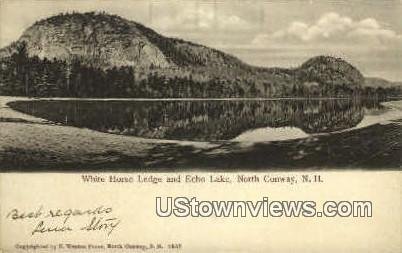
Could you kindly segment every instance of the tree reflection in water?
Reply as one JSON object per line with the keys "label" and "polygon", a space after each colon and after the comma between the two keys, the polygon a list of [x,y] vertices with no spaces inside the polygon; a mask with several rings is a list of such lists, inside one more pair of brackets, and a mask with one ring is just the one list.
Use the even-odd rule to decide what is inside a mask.
{"label": "tree reflection in water", "polygon": [[286,127],[285,129],[296,127],[309,134],[320,133],[327,133],[351,128],[357,125],[364,117],[364,111],[368,109],[377,108],[377,103],[368,104],[358,100],[348,99],[338,99],[334,100],[284,100],[252,101],[248,100],[236,101],[112,101],[59,101],[53,100],[21,101],[9,103],[11,107],[20,111],[55,122],[78,127],[83,127],[105,132],[150,138],[203,141],[230,140],[247,131],[264,127],[275,128]]}

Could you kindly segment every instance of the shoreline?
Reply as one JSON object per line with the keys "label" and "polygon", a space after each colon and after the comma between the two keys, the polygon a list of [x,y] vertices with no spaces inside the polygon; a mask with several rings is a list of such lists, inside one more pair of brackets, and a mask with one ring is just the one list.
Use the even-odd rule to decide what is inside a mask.
{"label": "shoreline", "polygon": [[[17,97],[0,97],[0,171],[25,171],[34,170],[57,171],[86,170],[121,170],[126,171],[149,170],[165,168],[169,171],[174,170],[185,170],[197,168],[216,171],[225,168],[229,170],[244,169],[248,168],[253,169],[292,170],[297,169],[340,168],[365,169],[366,164],[359,160],[382,154],[391,159],[398,159],[402,154],[398,149],[402,144],[402,117],[397,120],[393,119],[349,131],[323,136],[311,136],[307,138],[274,142],[257,142],[247,146],[243,143],[230,141],[214,142],[199,142],[172,140],[149,139],[138,137],[104,133],[89,129],[60,125],[16,111],[5,105],[12,101],[42,100],[33,98]],[[364,148],[366,138],[375,151],[357,155],[356,159],[352,159],[356,150],[351,154],[349,148]],[[381,165],[389,169],[397,169],[402,167],[402,161],[391,161]],[[402,100],[382,103],[386,106],[402,111]],[[332,155],[323,152],[325,146],[337,149]],[[350,138],[350,143],[339,143],[338,137]],[[345,150],[339,149],[341,145],[345,145]],[[335,155],[331,160],[325,157]],[[342,153],[340,158],[336,152]]]}
{"label": "shoreline", "polygon": [[[77,101],[270,101],[293,100],[352,100],[356,98],[352,97],[276,97],[267,98],[265,97],[244,97],[222,98],[186,98],[96,98],[90,97],[86,98],[66,97],[28,97],[6,96],[0,96],[0,98],[11,98],[17,100],[11,100],[7,102],[10,102],[20,100],[34,100],[53,100],[68,101],[72,100]],[[402,97],[389,97],[393,99],[402,100]],[[356,97],[360,99],[362,97]]]}

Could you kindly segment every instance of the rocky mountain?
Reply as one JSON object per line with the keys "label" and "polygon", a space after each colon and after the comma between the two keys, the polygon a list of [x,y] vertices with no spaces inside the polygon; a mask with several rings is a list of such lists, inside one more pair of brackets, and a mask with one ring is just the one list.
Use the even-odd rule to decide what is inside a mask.
{"label": "rocky mountain", "polygon": [[2,50],[0,54],[4,55],[13,51],[18,42],[27,41],[29,55],[36,55],[42,58],[70,59],[74,57],[78,57],[89,62],[106,67],[115,66],[134,66],[147,68],[152,67],[161,68],[191,66],[205,66],[218,67],[223,65],[228,67],[244,65],[241,61],[231,56],[216,50],[182,40],[165,37],[146,27],[141,24],[113,15],[91,12],[85,13],[62,14],[38,21],[27,29],[15,44]]}
{"label": "rocky mountain", "polygon": [[[28,28],[16,42],[0,50],[0,58],[8,58],[15,53],[21,44],[25,44],[27,53],[31,57],[36,56],[42,59],[55,59],[69,62],[77,58],[86,65],[107,70],[113,67],[132,66],[139,72],[143,73],[142,77],[136,77],[135,80],[149,78],[149,73],[156,73],[160,76],[171,79],[174,86],[175,78],[186,78],[185,83],[195,82],[202,83],[214,80],[210,85],[214,86],[219,85],[219,96],[225,96],[225,90],[232,90],[235,85],[237,90],[243,90],[238,94],[246,96],[305,96],[312,89],[314,95],[336,95],[340,92],[350,94],[355,90],[362,87],[364,79],[360,71],[342,59],[325,56],[315,57],[305,62],[298,68],[292,69],[255,67],[247,64],[235,57],[221,51],[179,39],[166,37],[143,25],[118,16],[101,13],[90,12],[82,13],[62,14],[38,21]],[[14,68],[11,64],[7,69],[11,74]],[[41,73],[39,79],[47,79]],[[47,84],[51,84],[52,80],[47,80]],[[59,83],[68,82],[60,79]]]}
{"label": "rocky mountain", "polygon": [[303,82],[315,82],[322,85],[333,86],[337,86],[348,85],[348,87],[355,89],[360,88],[364,82],[364,78],[358,69],[353,66],[340,58],[329,57],[323,56],[319,56],[310,59],[301,65],[300,68],[296,70],[297,74],[299,80]]}

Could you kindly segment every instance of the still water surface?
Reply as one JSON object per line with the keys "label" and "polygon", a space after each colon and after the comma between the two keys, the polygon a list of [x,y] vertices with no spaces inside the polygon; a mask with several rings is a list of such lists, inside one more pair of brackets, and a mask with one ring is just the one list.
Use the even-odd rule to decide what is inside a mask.
{"label": "still water surface", "polygon": [[344,99],[326,100],[288,100],[242,100],[208,101],[204,100],[186,101],[105,101],[83,100],[49,100],[19,101],[8,104],[16,110],[55,122],[71,126],[82,127],[104,132],[136,136],[148,138],[201,141],[229,140],[254,142],[283,140],[307,137],[311,135],[336,132],[377,123],[393,112],[373,101],[360,101]]}

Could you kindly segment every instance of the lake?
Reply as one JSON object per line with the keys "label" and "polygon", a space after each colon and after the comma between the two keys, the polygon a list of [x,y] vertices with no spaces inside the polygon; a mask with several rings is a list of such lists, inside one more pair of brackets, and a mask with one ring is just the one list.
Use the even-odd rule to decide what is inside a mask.
{"label": "lake", "polygon": [[114,100],[42,100],[19,101],[8,103],[13,109],[58,123],[110,133],[158,139],[202,141],[213,141],[230,140],[242,142],[277,141],[291,139],[304,138],[311,135],[332,133],[377,123],[390,116],[391,110],[374,101],[364,101],[353,99],[317,99],[251,100],[167,100],[162,101]]}

